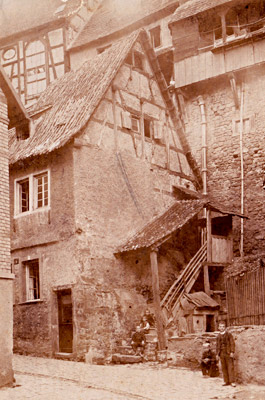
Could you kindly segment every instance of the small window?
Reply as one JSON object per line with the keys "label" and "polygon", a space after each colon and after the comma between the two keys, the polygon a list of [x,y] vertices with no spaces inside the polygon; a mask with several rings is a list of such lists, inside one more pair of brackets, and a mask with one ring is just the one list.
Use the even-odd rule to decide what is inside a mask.
{"label": "small window", "polygon": [[134,67],[143,71],[144,69],[144,55],[137,51],[132,51],[134,52],[129,53],[125,60],[125,63],[133,66]]}
{"label": "small window", "polygon": [[36,187],[35,192],[34,190],[35,198],[35,207],[33,208],[39,208],[43,207],[48,206],[48,174],[46,171],[45,173],[38,175],[34,176],[34,183]]}
{"label": "small window", "polygon": [[26,178],[26,179],[19,181],[18,180],[17,186],[18,184],[19,200],[19,212],[22,213],[29,211],[29,178]]}
{"label": "small window", "polygon": [[151,121],[148,119],[144,118],[144,133],[145,137],[150,138],[151,138]]}
{"label": "small window", "polygon": [[136,51],[134,51],[134,66],[139,69],[142,70],[143,70],[143,58],[142,54]]}
{"label": "small window", "polygon": [[[250,131],[250,120],[249,118],[245,118],[244,120],[243,118],[243,132],[245,133],[249,133]],[[235,133],[238,134],[240,133],[240,120],[236,120],[235,123]]]}
{"label": "small window", "polygon": [[40,260],[36,259],[35,260],[27,261],[22,263],[23,271],[23,301],[31,301],[40,299],[40,282],[39,265],[39,261]]}
{"label": "small window", "polygon": [[39,209],[49,206],[49,171],[45,171],[40,174],[32,174],[20,180],[15,180],[15,215],[33,211]]}
{"label": "small window", "polygon": [[140,121],[139,117],[135,116],[131,116],[131,129],[135,132],[141,133],[140,132]]}
{"label": "small window", "polygon": [[149,31],[152,45],[155,48],[159,47],[161,44],[161,30],[160,26],[157,26]]}

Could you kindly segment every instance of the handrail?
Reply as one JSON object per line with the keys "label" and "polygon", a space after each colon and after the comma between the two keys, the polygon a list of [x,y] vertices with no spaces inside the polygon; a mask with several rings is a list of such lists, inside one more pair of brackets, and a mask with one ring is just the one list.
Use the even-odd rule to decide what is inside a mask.
{"label": "handrail", "polygon": [[201,257],[205,255],[204,254],[206,250],[207,245],[205,242],[204,244],[198,251],[194,256],[189,262],[184,269],[178,278],[171,286],[161,302],[161,306],[163,306],[167,300],[171,293],[179,283],[183,284],[184,279],[185,275],[189,273],[189,270],[196,266],[198,262],[201,262]]}
{"label": "handrail", "polygon": [[175,308],[176,302],[180,299],[181,295],[185,292],[187,287],[191,284],[192,280],[198,271],[200,267],[202,262],[206,260],[207,250],[207,243],[204,243],[198,251],[190,261],[184,269],[178,278],[171,286],[161,302],[161,306],[169,310]]}

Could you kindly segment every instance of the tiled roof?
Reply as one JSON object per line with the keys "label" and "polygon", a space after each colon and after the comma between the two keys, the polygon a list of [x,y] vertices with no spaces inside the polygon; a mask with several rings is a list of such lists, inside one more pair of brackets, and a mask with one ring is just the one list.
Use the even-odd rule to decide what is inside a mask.
{"label": "tiled roof", "polygon": [[175,231],[181,228],[203,208],[206,202],[205,200],[184,200],[182,201],[176,201],[176,203],[161,215],[153,220],[145,226],[125,243],[124,245],[117,249],[117,253],[140,249],[141,248],[147,248],[165,238]]}
{"label": "tiled roof", "polygon": [[185,294],[184,298],[185,299],[181,300],[181,304],[184,309],[189,309],[190,307],[190,303],[194,305],[195,307],[200,308],[208,307],[215,308],[219,308],[220,306],[218,303],[204,292],[200,291],[202,292],[197,292],[189,294]]}
{"label": "tiled roof", "polygon": [[81,0],[68,0],[68,2],[64,3],[60,0],[3,0],[0,10],[0,40],[6,37],[38,27],[53,21],[57,20],[61,17],[65,17],[79,7]]}
{"label": "tiled roof", "polygon": [[237,215],[235,216],[246,217],[238,213],[230,210],[211,202],[207,199],[202,199],[198,200],[187,200],[177,201],[166,211],[161,216],[157,217],[147,224],[124,244],[117,249],[116,253],[126,252],[143,248],[148,248],[153,245],[157,245],[161,242],[165,240],[175,231],[180,229],[206,206],[215,211],[218,211],[224,214]]}
{"label": "tiled roof", "polygon": [[178,8],[176,10],[174,13],[170,22],[175,22],[198,14],[208,10],[215,7],[223,5],[229,3],[230,3],[234,0],[189,0],[183,4]]}
{"label": "tiled roof", "polygon": [[[71,47],[72,48],[79,47],[101,38],[105,37],[121,30],[159,11],[164,9],[168,6],[172,5],[177,7],[179,1],[173,0],[143,0],[145,1],[137,0],[132,0],[128,1],[122,0],[116,0],[116,5],[114,0],[105,0],[93,15],[76,38]],[[138,28],[143,26],[139,24]]]}
{"label": "tiled roof", "polygon": [[25,159],[32,156],[48,153],[64,145],[77,133],[86,125],[95,109],[104,95],[122,63],[139,35],[139,32],[135,32],[126,39],[115,43],[111,48],[87,62],[77,71],[71,71],[50,85],[41,95],[38,101],[31,110],[31,115],[40,111],[47,109],[40,117],[33,133],[28,139],[20,141],[15,140],[14,134],[10,144],[10,164],[14,163],[19,160]]}

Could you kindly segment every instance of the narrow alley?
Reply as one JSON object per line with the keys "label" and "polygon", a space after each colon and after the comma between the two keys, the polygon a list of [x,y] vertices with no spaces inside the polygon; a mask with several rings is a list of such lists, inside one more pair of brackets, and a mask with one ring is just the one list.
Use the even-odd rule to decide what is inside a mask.
{"label": "narrow alley", "polygon": [[211,378],[203,379],[200,372],[181,368],[168,368],[163,365],[155,363],[132,365],[123,365],[107,366],[89,365],[84,363],[15,355],[13,360],[16,382],[15,388],[4,388],[0,390],[0,400],[24,400],[28,399],[41,400],[59,399],[76,400],[92,399],[97,400],[128,400],[132,399],[151,400],[193,400],[228,399],[232,398],[244,400],[249,399],[261,400],[265,398],[265,387],[252,385],[248,386],[239,385],[235,388],[229,387],[222,387],[222,378]]}

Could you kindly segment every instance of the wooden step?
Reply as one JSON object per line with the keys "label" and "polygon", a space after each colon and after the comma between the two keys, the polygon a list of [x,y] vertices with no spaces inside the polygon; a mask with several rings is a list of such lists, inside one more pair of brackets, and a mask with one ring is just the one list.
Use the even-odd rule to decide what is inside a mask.
{"label": "wooden step", "polygon": [[142,362],[142,358],[141,356],[131,355],[125,355],[116,353],[112,355],[112,362],[114,363],[125,364],[129,364],[138,363]]}

